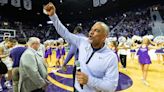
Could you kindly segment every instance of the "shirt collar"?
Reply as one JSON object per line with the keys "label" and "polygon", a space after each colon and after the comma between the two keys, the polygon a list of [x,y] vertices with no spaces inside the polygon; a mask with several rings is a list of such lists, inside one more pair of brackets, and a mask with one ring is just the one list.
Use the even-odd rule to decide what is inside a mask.
{"label": "shirt collar", "polygon": [[91,46],[94,52],[95,51],[100,52],[106,49],[107,47],[105,43],[104,46],[102,48],[94,49],[92,46],[91,44]]}
{"label": "shirt collar", "polygon": [[30,50],[36,54],[37,54],[37,51],[34,49],[30,47],[28,47]]}

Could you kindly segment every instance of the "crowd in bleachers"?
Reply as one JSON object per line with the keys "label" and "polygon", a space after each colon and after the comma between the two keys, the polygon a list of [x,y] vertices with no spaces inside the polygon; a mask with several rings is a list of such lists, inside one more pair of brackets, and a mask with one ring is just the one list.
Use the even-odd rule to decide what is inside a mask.
{"label": "crowd in bleachers", "polygon": [[125,14],[124,15],[125,18],[120,23],[111,33],[112,33],[111,36],[119,36],[132,37],[134,35],[143,36],[147,34],[152,34],[151,23],[150,17],[149,10],[138,10],[140,11],[132,12],[128,12]]}
{"label": "crowd in bleachers", "polygon": [[[146,9],[142,9],[144,10],[139,9],[136,11],[130,11],[123,14],[116,14],[115,16],[111,16],[104,18],[100,18],[96,20],[86,21],[81,22],[83,23],[79,23],[73,22],[74,23],[65,24],[71,32],[76,25],[77,24],[81,24],[84,29],[84,33],[87,34],[91,25],[97,21],[103,21],[109,25],[110,31],[110,36],[115,37],[123,36],[127,37],[131,37],[134,35],[143,36],[147,34],[152,34],[151,22],[150,17],[150,12],[149,8]],[[45,25],[39,24],[36,26],[31,25],[33,24],[27,23],[27,24],[19,22],[11,22],[8,20],[6,21],[5,19],[3,22],[3,17],[1,17],[0,26],[0,28],[16,29],[16,37],[19,38],[24,38],[28,39],[29,37],[34,36],[39,38],[42,39],[42,42],[48,39],[56,39],[60,37],[58,36],[60,35],[56,34],[55,28],[50,24]],[[4,22],[6,22],[9,24],[5,25],[4,26]],[[51,35],[52,34],[54,35]]]}
{"label": "crowd in bleachers", "polygon": [[[164,20],[164,5],[163,6],[161,5],[161,6],[158,6],[158,10],[163,20]],[[163,22],[164,22],[164,21]]]}

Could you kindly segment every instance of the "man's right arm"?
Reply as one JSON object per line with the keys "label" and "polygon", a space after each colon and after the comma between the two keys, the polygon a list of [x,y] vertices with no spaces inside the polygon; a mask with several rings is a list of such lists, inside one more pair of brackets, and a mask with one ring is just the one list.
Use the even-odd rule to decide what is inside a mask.
{"label": "man's right arm", "polygon": [[54,16],[50,16],[50,18],[53,22],[54,27],[55,26],[57,33],[65,39],[70,43],[76,45],[78,47],[80,43],[80,41],[81,39],[77,36],[76,35],[69,32],[67,28],[63,25],[56,14],[52,15]]}
{"label": "man's right arm", "polygon": [[67,28],[63,25],[56,14],[56,9],[54,5],[52,5],[54,4],[50,2],[49,4],[48,2],[48,4],[44,6],[45,14],[47,14],[53,22],[53,26],[54,25],[56,29],[58,34],[68,41],[68,42],[77,46],[78,47],[79,47],[80,41],[81,39],[77,36],[76,35],[69,32]]}

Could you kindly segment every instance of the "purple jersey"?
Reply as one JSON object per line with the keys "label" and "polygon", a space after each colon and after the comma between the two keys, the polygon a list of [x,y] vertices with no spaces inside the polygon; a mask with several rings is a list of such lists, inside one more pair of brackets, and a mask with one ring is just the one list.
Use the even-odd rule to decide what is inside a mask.
{"label": "purple jersey", "polygon": [[164,48],[160,48],[162,49],[158,49],[154,52],[157,54],[164,54]]}
{"label": "purple jersey", "polygon": [[48,51],[48,55],[52,55],[52,48],[49,48]]}
{"label": "purple jersey", "polygon": [[63,47],[62,50],[61,55],[65,55],[65,47]]}
{"label": "purple jersey", "polygon": [[23,53],[27,48],[25,47],[15,47],[17,48],[13,48],[10,52],[9,58],[10,57],[12,59],[13,63],[13,67],[19,67],[19,64],[21,56]]}
{"label": "purple jersey", "polygon": [[135,49],[131,49],[130,51],[131,53],[135,53],[137,51]]}
{"label": "purple jersey", "polygon": [[56,58],[59,59],[61,58],[60,50],[59,47],[56,51]]}
{"label": "purple jersey", "polygon": [[61,56],[65,55],[65,50],[64,46],[61,50],[59,47],[56,51],[56,58],[59,59],[61,58]]}
{"label": "purple jersey", "polygon": [[151,64],[150,56],[148,54],[148,47],[143,48],[141,47],[140,47],[137,53],[137,54],[139,57],[139,63],[142,64]]}
{"label": "purple jersey", "polygon": [[44,58],[48,58],[48,54],[49,56],[48,52],[49,53],[47,49],[46,49],[45,53]]}

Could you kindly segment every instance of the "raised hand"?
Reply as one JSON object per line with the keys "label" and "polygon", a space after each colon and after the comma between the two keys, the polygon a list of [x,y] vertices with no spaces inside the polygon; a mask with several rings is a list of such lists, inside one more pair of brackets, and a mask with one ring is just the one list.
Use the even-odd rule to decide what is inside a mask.
{"label": "raised hand", "polygon": [[48,2],[48,4],[44,6],[44,13],[48,15],[48,16],[52,16],[56,13],[56,9],[54,5],[52,5],[54,4],[50,2],[49,4]]}

